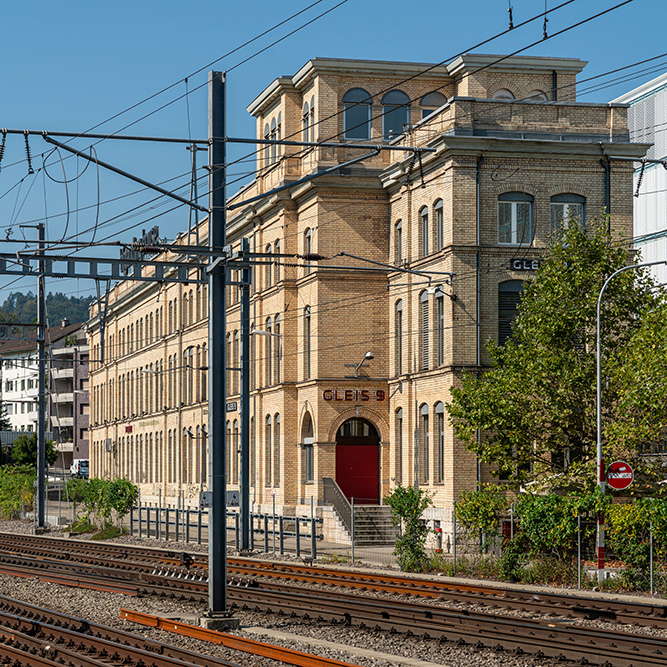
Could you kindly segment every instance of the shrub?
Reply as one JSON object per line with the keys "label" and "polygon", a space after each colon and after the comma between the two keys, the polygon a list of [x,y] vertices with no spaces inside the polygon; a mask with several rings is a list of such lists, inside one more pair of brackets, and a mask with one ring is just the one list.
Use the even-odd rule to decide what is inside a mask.
{"label": "shrub", "polygon": [[428,558],[425,548],[425,544],[429,531],[426,521],[422,518],[424,511],[432,504],[432,495],[423,490],[412,486],[405,487],[399,484],[383,501],[391,507],[393,523],[402,527],[402,532],[396,543],[395,553],[399,567],[404,571],[419,572],[427,568]]}

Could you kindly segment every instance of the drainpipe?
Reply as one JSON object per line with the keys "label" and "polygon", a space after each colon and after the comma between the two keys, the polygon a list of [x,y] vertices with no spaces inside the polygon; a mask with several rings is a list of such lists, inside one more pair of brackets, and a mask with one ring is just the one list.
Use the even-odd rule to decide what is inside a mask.
{"label": "drainpipe", "polygon": [[[482,154],[477,158],[476,167],[476,245],[477,247],[476,256],[476,354],[477,376],[479,380],[481,363],[481,329],[480,314],[481,310],[480,306],[481,292],[481,208],[480,201],[481,167],[485,159]],[[478,490],[481,489],[481,461],[478,455],[477,460],[477,482]],[[481,431],[477,429],[476,436],[477,442],[481,443]]]}
{"label": "drainpipe", "polygon": [[[611,166],[609,158],[606,154],[604,157],[600,159],[600,163],[605,172],[604,176],[605,202],[605,207],[607,216],[610,216],[611,212],[610,199],[610,188]],[[608,218],[608,231],[610,228],[610,218]]]}

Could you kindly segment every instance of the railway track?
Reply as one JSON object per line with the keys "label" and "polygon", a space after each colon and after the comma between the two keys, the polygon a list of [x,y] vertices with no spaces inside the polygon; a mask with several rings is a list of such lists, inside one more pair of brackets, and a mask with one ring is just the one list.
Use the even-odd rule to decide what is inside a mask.
{"label": "railway track", "polygon": [[[278,581],[251,580],[247,577],[228,586],[228,597],[231,609],[257,611],[297,616],[314,621],[356,626],[373,630],[404,634],[509,652],[594,664],[618,666],[663,665],[667,663],[667,639],[622,632],[571,626],[563,619],[551,620],[510,617],[484,612],[461,611],[413,600],[400,600],[363,596],[349,591],[304,589],[303,584],[310,568],[296,568],[290,564],[286,569],[276,566],[293,579],[300,579],[300,587]],[[147,553],[135,554],[136,566],[129,566],[129,556],[121,560],[128,563],[128,567],[112,569],[107,564],[80,562],[70,553],[63,562],[35,554],[28,557],[3,553],[5,547],[0,545],[0,567],[53,580],[64,582],[69,573],[78,585],[115,587],[121,592],[129,591],[133,594],[155,594],[204,599],[207,587],[206,582],[187,578],[192,568],[174,564],[182,560],[179,553],[152,551],[161,567],[171,568],[169,575],[148,572],[151,566]],[[257,568],[264,576],[275,566],[263,562]],[[390,586],[399,586],[406,578],[390,576]],[[651,604],[642,609],[644,622],[648,622]],[[349,582],[354,574],[344,571],[343,577]],[[417,585],[422,589],[427,585],[420,579]],[[85,559],[95,561],[98,556],[88,555]],[[657,612],[664,615],[664,608],[660,607]],[[176,571],[185,576],[178,579]],[[104,561],[112,559],[108,553]]]}
{"label": "railway track", "polygon": [[[607,598],[543,592],[536,593],[518,589],[393,574],[301,565],[294,563],[228,558],[228,573],[244,585],[250,585],[259,578],[300,584],[347,588],[366,592],[426,598],[459,604],[464,603],[487,606],[492,609],[525,611],[554,616],[602,620],[623,624],[667,628],[667,605],[654,601],[643,603],[617,601]],[[69,563],[78,562],[101,568],[113,568],[117,574],[126,573],[130,579],[139,578],[144,588],[139,592],[174,595],[178,592],[195,600],[205,596],[208,562],[205,554],[114,544],[99,544],[71,540],[0,533],[0,568],[9,565],[13,556],[29,554],[36,558],[65,560]]]}

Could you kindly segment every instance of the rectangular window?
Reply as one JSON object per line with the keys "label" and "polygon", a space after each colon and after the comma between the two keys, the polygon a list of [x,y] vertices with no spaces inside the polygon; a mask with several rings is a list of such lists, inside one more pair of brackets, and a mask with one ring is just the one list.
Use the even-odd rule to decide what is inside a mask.
{"label": "rectangular window", "polygon": [[436,315],[437,349],[437,365],[441,367],[444,363],[444,298],[441,294],[436,301],[436,306],[437,310]]}
{"label": "rectangular window", "polygon": [[429,419],[428,414],[422,414],[421,438],[422,442],[422,453],[420,469],[421,479],[419,480],[423,483],[427,483],[429,479]]}
{"label": "rectangular window", "polygon": [[428,370],[429,366],[429,304],[427,298],[421,301],[421,370]]}
{"label": "rectangular window", "polygon": [[580,224],[584,224],[584,205],[580,203],[556,203],[552,202],[550,206],[551,220],[551,233],[554,234],[560,230],[565,229],[573,222]]}
{"label": "rectangular window", "polygon": [[436,414],[437,420],[437,481],[442,483],[444,480],[444,413],[440,412]]}
{"label": "rectangular window", "polygon": [[500,244],[523,245],[529,245],[532,241],[532,203],[527,201],[500,201],[498,204],[498,240]]}

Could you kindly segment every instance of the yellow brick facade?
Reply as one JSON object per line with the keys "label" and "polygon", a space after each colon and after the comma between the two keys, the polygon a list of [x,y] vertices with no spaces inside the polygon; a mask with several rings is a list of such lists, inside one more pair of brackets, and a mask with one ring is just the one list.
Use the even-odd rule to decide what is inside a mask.
{"label": "yellow brick facade", "polygon": [[[448,66],[314,59],[293,76],[276,80],[247,108],[256,117],[258,137],[320,141],[341,140],[345,132],[344,94],[360,87],[372,96],[369,144],[383,142],[383,94],[398,88],[410,97],[409,128],[396,145],[434,148],[416,161],[409,152],[387,151],[346,169],[236,208],[228,216],[228,241],[236,248],[247,237],[253,252],[268,253],[266,262],[253,268],[250,326],[275,335],[251,335],[251,496],[256,511],[301,511],[323,502],[322,478],[336,479],[351,420],[363,420],[377,433],[378,466],[368,499],[379,501],[397,482],[418,483],[435,493],[431,519],[448,522],[454,500],[489,474],[455,438],[443,408],[463,374],[481,372],[489,362],[485,341],[499,338],[499,293],[508,282],[530,279],[551,233],[552,198],[567,194],[584,201],[588,221],[602,212],[609,197],[612,229],[630,238],[632,233],[632,163],[613,161],[609,183],[602,163],[606,156],[640,156],[645,147],[628,143],[624,105],[577,104],[574,78],[586,63],[570,59],[514,57],[495,64],[496,56],[464,55]],[[104,362],[91,365],[91,441],[92,475],[125,475],[140,484],[144,501],[174,506],[181,493],[191,507],[206,486],[207,444],[207,302],[205,286],[119,282],[110,292]],[[258,150],[256,179],[229,200],[236,204],[290,181],[361,155],[365,149],[280,146]],[[531,202],[532,228],[529,240],[518,243],[499,242],[499,201],[516,201],[516,192]],[[228,367],[240,365],[240,306],[237,287],[228,291]],[[238,486],[239,411],[228,411],[228,478],[231,488]],[[436,90],[448,101],[427,118],[419,101]],[[310,251],[329,258],[307,266],[302,260],[277,258],[274,253],[303,254]],[[240,373],[228,371],[228,401],[239,404]],[[100,359],[99,321],[95,316],[89,324],[93,359]],[[492,98],[500,91],[509,91],[516,100]],[[354,368],[370,350],[372,357],[355,372]],[[538,91],[547,99],[521,101]],[[200,241],[206,240],[206,220],[200,224]],[[188,244],[188,234],[181,234],[176,243]],[[402,268],[385,272],[383,264]]]}

